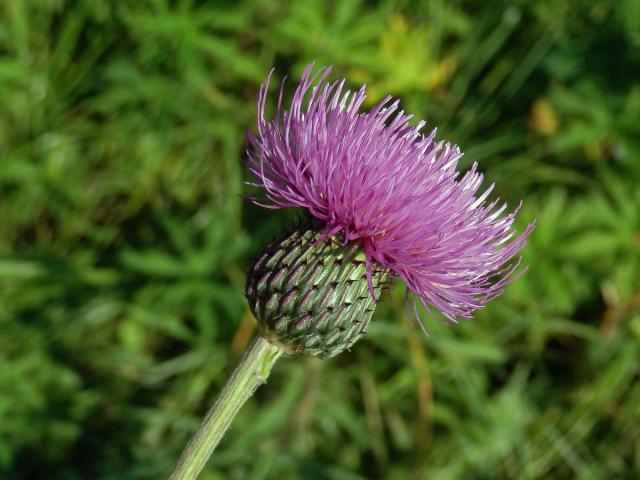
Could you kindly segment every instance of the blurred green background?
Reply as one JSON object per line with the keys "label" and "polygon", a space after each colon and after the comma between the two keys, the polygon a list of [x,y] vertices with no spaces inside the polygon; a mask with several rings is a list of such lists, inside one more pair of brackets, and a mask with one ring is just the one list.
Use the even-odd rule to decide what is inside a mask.
{"label": "blurred green background", "polygon": [[309,61],[335,65],[334,79],[345,75],[354,87],[368,83],[371,105],[387,93],[402,97],[405,109],[439,127],[439,136],[459,143],[465,152],[462,168],[477,160],[500,196],[514,204],[524,199],[519,228],[535,217],[538,225],[523,255],[531,270],[472,320],[451,328],[427,318],[428,338],[404,319],[403,286],[398,283],[378,309],[367,335],[351,351],[329,361],[295,358],[280,360],[270,380],[245,407],[201,478],[205,479],[564,479],[639,478],[640,464],[640,4],[637,0],[339,1],[0,0],[0,479],[153,479],[165,477],[255,331],[243,294],[244,274],[253,256],[296,215],[291,211],[268,212],[245,202],[243,158],[247,131],[255,129],[257,88],[272,66],[296,79]]}

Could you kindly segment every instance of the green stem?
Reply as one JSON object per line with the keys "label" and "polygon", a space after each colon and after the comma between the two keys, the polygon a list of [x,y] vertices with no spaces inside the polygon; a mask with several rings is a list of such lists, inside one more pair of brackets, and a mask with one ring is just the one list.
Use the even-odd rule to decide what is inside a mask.
{"label": "green stem", "polygon": [[265,340],[262,336],[258,335],[244,355],[231,377],[208,412],[201,425],[184,450],[169,480],[188,480],[196,479],[198,475],[242,406],[261,384],[265,382],[275,362],[283,352],[280,348]]}

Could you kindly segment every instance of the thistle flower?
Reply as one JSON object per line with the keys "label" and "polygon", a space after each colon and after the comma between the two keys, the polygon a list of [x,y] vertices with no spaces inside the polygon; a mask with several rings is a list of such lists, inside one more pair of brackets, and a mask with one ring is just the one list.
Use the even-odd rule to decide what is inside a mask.
{"label": "thistle flower", "polygon": [[344,89],[344,81],[326,82],[331,68],[322,68],[313,76],[311,64],[305,71],[288,110],[284,110],[282,86],[274,120],[265,120],[265,108],[272,71],[260,90],[258,105],[258,136],[250,136],[248,167],[264,196],[253,201],[269,208],[304,207],[312,219],[267,246],[248,271],[245,294],[261,329],[183,453],[170,480],[195,479],[240,408],[266,378],[277,358],[285,352],[329,358],[350,347],[365,331],[384,284],[393,276],[402,278],[413,295],[431,312],[436,309],[453,322],[457,317],[470,318],[473,312],[501,293],[505,285],[517,278],[520,259],[513,260],[534,227],[532,223],[517,237],[513,227],[517,211],[503,216],[507,206],[496,201],[485,203],[494,185],[478,194],[483,179],[475,164],[462,176],[456,169],[461,153],[457,145],[435,140],[436,130],[422,136],[423,120],[410,127],[411,116],[399,110],[399,102],[388,96],[366,114],[359,111],[366,97],[364,86],[354,93]]}
{"label": "thistle flower", "polygon": [[[282,82],[274,120],[265,119],[265,109],[272,72],[260,90],[258,102],[258,135],[249,137],[248,168],[264,195],[253,202],[268,208],[302,207],[321,225],[315,243],[334,238],[346,245],[357,245],[365,264],[363,278],[374,302],[378,294],[376,290],[384,280],[376,271],[399,277],[407,284],[407,306],[412,293],[414,309],[416,299],[433,315],[435,309],[454,323],[458,317],[467,318],[497,295],[524,270],[517,271],[520,259],[513,259],[525,245],[533,223],[517,236],[513,226],[517,211],[504,215],[508,205],[497,200],[486,202],[494,184],[479,193],[484,178],[475,164],[463,175],[456,168],[462,153],[456,145],[435,139],[436,129],[425,135],[420,133],[427,122],[419,121],[414,127],[409,124],[412,116],[399,109],[399,101],[387,96],[367,113],[359,111],[366,98],[365,85],[355,92],[344,89],[345,80],[328,82],[330,68],[321,68],[314,76],[312,63],[306,68],[288,109],[284,109]],[[279,340],[308,312],[300,310],[281,312],[271,294],[283,291],[280,284],[263,298],[262,305],[270,301],[275,309],[272,314],[283,326],[266,320],[267,334],[276,331]],[[283,279],[286,265],[269,272],[254,267],[249,276],[247,295],[253,308],[260,303],[254,287],[259,283],[255,272],[259,270],[266,285],[271,275]],[[253,309],[260,322],[265,325],[264,312]]]}

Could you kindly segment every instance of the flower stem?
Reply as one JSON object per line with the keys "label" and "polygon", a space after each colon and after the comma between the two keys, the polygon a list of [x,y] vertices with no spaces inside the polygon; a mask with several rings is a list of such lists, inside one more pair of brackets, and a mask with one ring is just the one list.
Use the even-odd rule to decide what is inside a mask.
{"label": "flower stem", "polygon": [[273,365],[283,352],[280,348],[270,343],[259,334],[245,353],[228,382],[220,393],[216,401],[209,411],[198,429],[184,450],[169,480],[188,480],[196,479],[237,413],[245,402],[268,377]]}

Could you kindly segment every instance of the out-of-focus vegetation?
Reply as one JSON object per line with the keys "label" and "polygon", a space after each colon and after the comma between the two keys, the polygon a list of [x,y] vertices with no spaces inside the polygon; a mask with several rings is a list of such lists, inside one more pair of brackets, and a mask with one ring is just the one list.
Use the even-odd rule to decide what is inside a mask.
{"label": "out-of-focus vegetation", "polygon": [[243,294],[244,273],[253,255],[292,218],[293,212],[266,212],[242,199],[246,177],[241,161],[247,132],[254,128],[256,90],[271,66],[295,79],[310,60],[335,65],[335,76],[369,84],[371,104],[388,93],[402,97],[406,109],[438,126],[440,137],[454,140],[465,149],[464,168],[477,160],[500,196],[515,204],[523,198],[522,226],[535,216],[538,225],[524,254],[530,271],[471,321],[451,329],[427,318],[430,338],[406,323],[402,303],[403,285],[397,285],[378,309],[368,335],[349,352],[331,360],[285,359],[277,365],[271,380],[244,409],[203,475],[204,479],[436,479],[638,478],[640,467],[640,6],[638,0],[337,1],[3,0],[0,4],[0,477],[10,479],[155,479],[164,477],[255,331]]}

